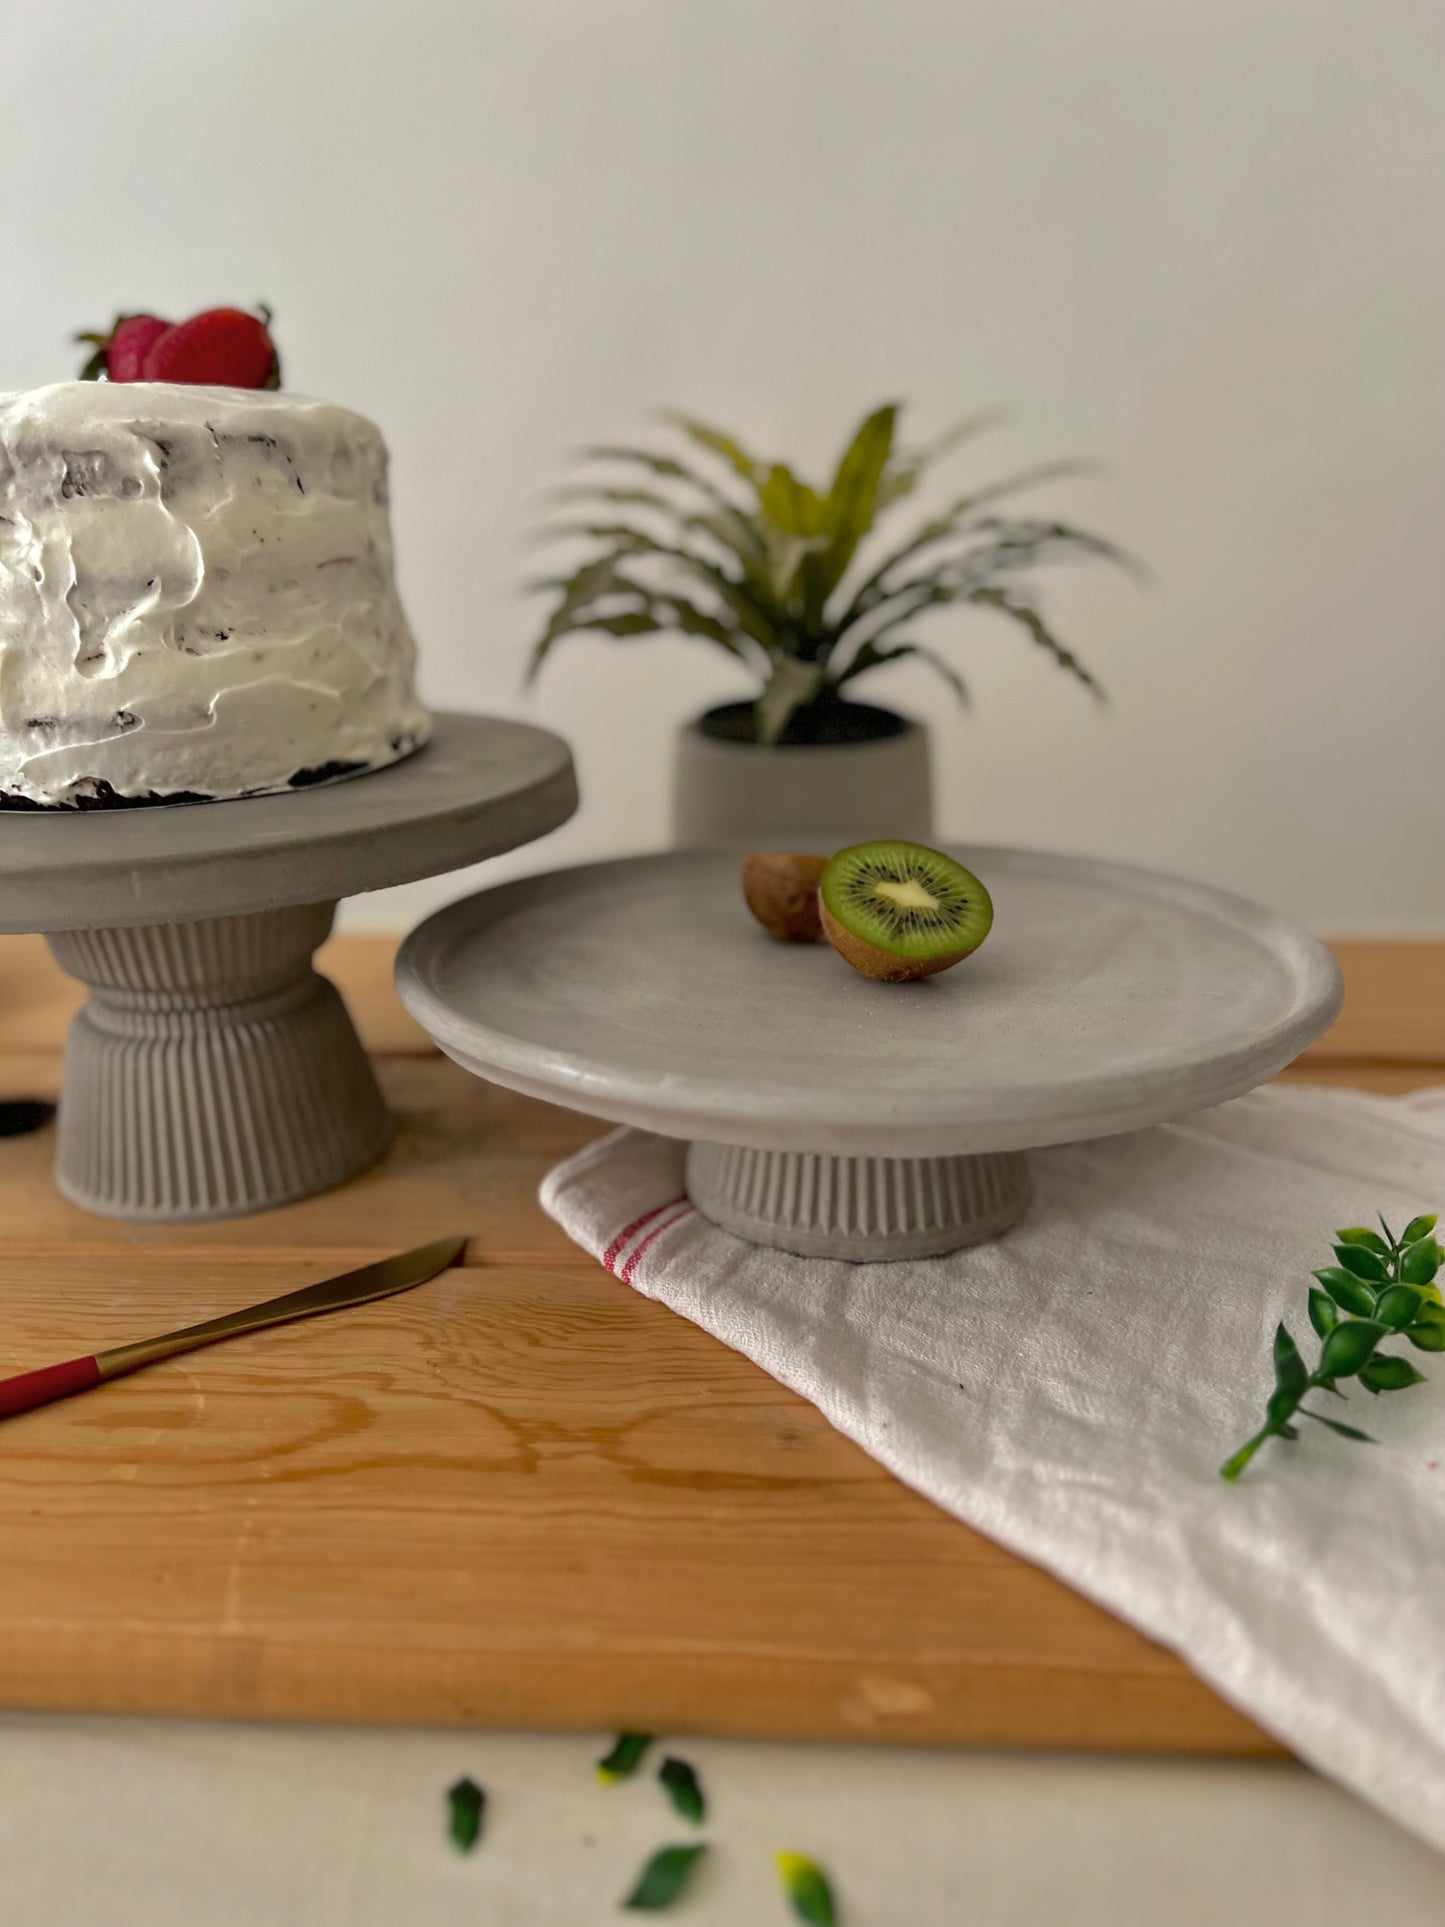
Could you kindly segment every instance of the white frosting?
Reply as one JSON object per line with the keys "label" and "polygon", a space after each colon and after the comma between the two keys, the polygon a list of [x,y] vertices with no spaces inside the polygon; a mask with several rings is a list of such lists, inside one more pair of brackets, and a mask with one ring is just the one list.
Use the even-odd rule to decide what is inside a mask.
{"label": "white frosting", "polygon": [[129,799],[190,793],[215,799],[287,787],[294,777],[343,764],[377,768],[424,741],[429,724],[413,693],[415,645],[395,591],[387,504],[385,443],[376,427],[351,411],[284,393],[162,384],[65,383],[0,398],[0,793],[47,806],[113,794]]}

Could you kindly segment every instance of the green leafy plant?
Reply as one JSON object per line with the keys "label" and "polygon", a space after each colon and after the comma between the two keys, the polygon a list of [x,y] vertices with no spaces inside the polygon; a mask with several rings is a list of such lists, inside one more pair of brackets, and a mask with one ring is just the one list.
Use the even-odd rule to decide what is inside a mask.
{"label": "green leafy plant", "polygon": [[1445,1351],[1445,1305],[1435,1281],[1445,1255],[1434,1237],[1436,1215],[1414,1217],[1397,1240],[1381,1218],[1383,1236],[1362,1226],[1336,1232],[1335,1265],[1316,1270],[1308,1301],[1309,1320],[1322,1342],[1319,1363],[1311,1373],[1285,1323],[1278,1324],[1274,1342],[1275,1389],[1267,1401],[1265,1425],[1220,1468],[1223,1479],[1235,1481],[1268,1438],[1297,1439],[1297,1418],[1310,1418],[1344,1438],[1373,1443],[1367,1433],[1304,1406],[1303,1399],[1315,1390],[1339,1394],[1337,1380],[1355,1378],[1372,1394],[1407,1389],[1424,1378],[1407,1358],[1380,1353],[1381,1343],[1399,1334],[1426,1353]]}
{"label": "green leafy plant", "polygon": [[1121,549],[1066,522],[1001,515],[996,505],[1027,487],[1079,471],[1079,463],[1040,464],[971,490],[867,557],[863,546],[918,486],[933,463],[988,424],[992,416],[974,416],[920,448],[897,445],[898,404],[871,411],[851,438],[826,485],[814,487],[781,462],[757,458],[727,433],[673,412],[664,417],[690,445],[687,456],[625,445],[584,449],[583,461],[629,472],[625,482],[591,479],[556,492],[564,513],[539,533],[587,544],[587,553],[568,571],[531,585],[552,600],[530,658],[534,675],[562,637],[586,630],[624,639],[670,632],[701,638],[746,664],[760,681],[754,731],[758,742],[835,740],[846,735],[839,712],[856,679],[889,663],[913,656],[931,664],[964,702],[968,691],[951,664],[912,633],[915,624],[939,608],[967,604],[1005,618],[1097,698],[1100,684],[1052,629],[1039,607],[1032,579],[1041,565],[1056,560],[1099,559],[1129,565]]}

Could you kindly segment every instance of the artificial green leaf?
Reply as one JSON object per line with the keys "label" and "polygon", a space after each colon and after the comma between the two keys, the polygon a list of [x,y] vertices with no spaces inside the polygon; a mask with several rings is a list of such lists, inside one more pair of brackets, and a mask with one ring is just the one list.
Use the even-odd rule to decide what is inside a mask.
{"label": "artificial green leaf", "polygon": [[1413,1219],[1407,1224],[1399,1242],[1403,1246],[1408,1246],[1427,1236],[1435,1230],[1438,1220],[1436,1214],[1423,1214]]}
{"label": "artificial green leaf", "polygon": [[880,488],[880,506],[885,508],[913,491],[927,469],[954,449],[986,429],[998,425],[1005,417],[1005,410],[993,407],[963,418],[926,443],[916,448],[900,450],[885,472]]}
{"label": "artificial green leaf", "polygon": [[1384,1327],[1371,1320],[1349,1319],[1337,1325],[1324,1341],[1319,1366],[1319,1375],[1335,1379],[1356,1375],[1386,1333]]}
{"label": "artificial green leaf", "polygon": [[1376,1441],[1368,1434],[1350,1425],[1301,1408],[1300,1416],[1310,1418],[1338,1435],[1356,1442],[1375,1443]]}
{"label": "artificial green leaf", "polygon": [[1399,1261],[1399,1278],[1405,1283],[1421,1285],[1431,1283],[1439,1271],[1441,1263],[1441,1249],[1432,1236],[1427,1234],[1405,1246]]}
{"label": "artificial green leaf", "polygon": [[705,638],[716,642],[731,653],[741,656],[745,653],[735,632],[723,621],[701,609],[689,599],[673,594],[660,594],[654,598],[654,606],[670,615],[676,627],[681,633]]}
{"label": "artificial green leaf", "polygon": [[608,1754],[596,1764],[596,1776],[603,1785],[610,1785],[632,1776],[652,1742],[652,1736],[638,1733],[623,1733],[618,1735]]}
{"label": "artificial green leaf", "polygon": [[1290,1388],[1281,1388],[1278,1384],[1266,1402],[1267,1430],[1278,1433],[1285,1427],[1297,1408],[1302,1391]]}
{"label": "artificial green leaf", "polygon": [[815,698],[825,683],[825,673],[821,665],[802,662],[792,657],[780,657],[775,664],[767,684],[755,706],[757,721],[757,741],[763,745],[774,745],[780,740],[794,712]]}
{"label": "artificial green leaf", "polygon": [[702,447],[725,461],[740,476],[749,482],[756,484],[764,470],[764,465],[751,455],[733,438],[710,426],[672,410],[662,410],[663,417]]}
{"label": "artificial green leaf", "polygon": [[660,1911],[670,1908],[682,1895],[700,1858],[707,1852],[706,1844],[667,1846],[657,1851],[646,1864],[628,1896],[621,1904],[625,1910]]}
{"label": "artificial green leaf", "polygon": [[836,1927],[837,1915],[830,1884],[822,1869],[808,1857],[792,1852],[778,1852],[774,1858],[784,1890],[797,1917],[817,1927]]}
{"label": "artificial green leaf", "polygon": [[1393,1356],[1374,1356],[1364,1365],[1359,1374],[1360,1380],[1367,1388],[1376,1393],[1406,1389],[1424,1381],[1424,1376],[1406,1359]]}
{"label": "artificial green leaf", "polygon": [[1334,1246],[1335,1255],[1340,1265],[1359,1279],[1372,1282],[1379,1282],[1388,1278],[1389,1270],[1385,1259],[1373,1250],[1358,1244],[1339,1243]]}
{"label": "artificial green leaf", "polygon": [[883,599],[885,581],[922,551],[964,531],[980,509],[1011,494],[1053,480],[1086,472],[1086,465],[1075,462],[1054,462],[1031,466],[1003,479],[999,483],[962,495],[939,514],[921,525],[910,538],[883,559],[854,593],[852,602],[839,621],[839,628],[847,627]]}
{"label": "artificial green leaf", "polygon": [[665,626],[652,615],[638,611],[626,611],[591,617],[577,627],[609,634],[617,639],[662,631]]}
{"label": "artificial green leaf", "polygon": [[1022,627],[1037,644],[1053,657],[1057,664],[1075,677],[1100,701],[1104,698],[1103,688],[1073,653],[1054,636],[1038,611],[1007,592],[994,588],[981,588],[970,593],[966,599],[975,603],[994,608]]}
{"label": "artificial green leaf", "polygon": [[659,1769],[658,1777],[668,1794],[674,1807],[683,1817],[700,1824],[705,1817],[706,1802],[696,1771],[690,1764],[678,1758],[670,1756],[664,1759]]}
{"label": "artificial green leaf", "polygon": [[1339,1320],[1339,1313],[1333,1302],[1324,1291],[1311,1287],[1308,1297],[1308,1310],[1311,1323],[1318,1336],[1324,1338]]}
{"label": "artificial green leaf", "polygon": [[1368,1316],[1374,1312],[1375,1293],[1352,1273],[1338,1267],[1324,1267],[1316,1270],[1312,1274],[1338,1306],[1345,1312]]}
{"label": "artificial green leaf", "polygon": [[936,651],[922,644],[905,642],[879,649],[870,641],[861,645],[843,671],[833,679],[835,687],[841,687],[872,668],[906,656],[915,656],[929,664],[949,685],[960,702],[966,706],[970,701],[966,685],[949,663]]}
{"label": "artificial green leaf", "polygon": [[1282,1321],[1277,1327],[1273,1345],[1273,1354],[1276,1376],[1276,1388],[1279,1393],[1293,1396],[1297,1400],[1308,1386],[1309,1372],[1295,1342]]}
{"label": "artificial green leaf", "polygon": [[1407,1335],[1414,1346],[1422,1351],[1433,1352],[1445,1352],[1445,1311],[1433,1304],[1427,1306],[1413,1325],[1408,1328]]}
{"label": "artificial green leaf", "polygon": [[1377,1321],[1392,1331],[1401,1331],[1411,1324],[1419,1314],[1422,1304],[1421,1293],[1405,1283],[1387,1287],[1381,1292],[1373,1314]]}
{"label": "artificial green leaf", "polygon": [[473,1851],[481,1836],[485,1812],[486,1796],[484,1790],[467,1776],[458,1781],[448,1790],[449,1834],[457,1849],[464,1854]]}
{"label": "artificial green leaf", "polygon": [[804,563],[805,604],[804,621],[812,630],[821,626],[826,602],[846,571],[861,540],[873,526],[879,482],[890,453],[898,409],[891,403],[866,416],[840,460],[821,511],[827,543]]}
{"label": "artificial green leaf", "polygon": [[759,503],[764,514],[776,529],[787,535],[806,538],[820,538],[823,533],[823,504],[813,489],[794,475],[786,465],[773,464],[759,492]]}
{"label": "artificial green leaf", "polygon": [[1349,1227],[1336,1232],[1336,1238],[1340,1243],[1356,1244],[1374,1251],[1387,1260],[1392,1254],[1392,1247],[1381,1238],[1379,1234],[1366,1227]]}

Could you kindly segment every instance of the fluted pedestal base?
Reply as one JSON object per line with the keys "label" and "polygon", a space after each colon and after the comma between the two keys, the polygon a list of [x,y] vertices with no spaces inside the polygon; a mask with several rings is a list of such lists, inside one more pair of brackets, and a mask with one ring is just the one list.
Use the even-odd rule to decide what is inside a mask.
{"label": "fluted pedestal base", "polygon": [[703,1217],[744,1238],[802,1255],[861,1261],[899,1260],[933,1256],[987,1240],[1011,1228],[1024,1213],[1030,1196],[1025,1155],[1016,1152],[906,1159],[757,1150],[694,1141],[687,1152],[686,1180],[689,1197]]}
{"label": "fluted pedestal base", "polygon": [[90,997],[69,1031],[55,1175],[63,1193],[84,1208],[110,1217],[165,1222],[203,1221],[267,1209],[334,1186],[375,1161],[391,1139],[392,1121],[341,997],[311,966],[311,956],[330,931],[335,904],[325,903],[235,916],[48,935],[47,941],[60,966],[87,985]]}

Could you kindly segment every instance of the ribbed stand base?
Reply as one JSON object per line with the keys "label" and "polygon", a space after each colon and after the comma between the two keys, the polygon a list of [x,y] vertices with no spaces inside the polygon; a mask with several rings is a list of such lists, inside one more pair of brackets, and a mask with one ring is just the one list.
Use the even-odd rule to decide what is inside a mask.
{"label": "ribbed stand base", "polygon": [[64,1194],[88,1210],[112,1217],[165,1222],[203,1221],[258,1211],[322,1191],[373,1163],[391,1139],[392,1121],[340,996],[310,965],[313,952],[329,933],[335,906],[327,903],[202,921],[54,934],[46,939],[62,968],[85,983],[91,994],[69,1031],[55,1173]]}
{"label": "ribbed stand base", "polygon": [[1029,1182],[1026,1157],[1017,1152],[907,1159],[766,1151],[694,1141],[687,1152],[686,1181],[690,1200],[704,1217],[746,1239],[803,1255],[859,1261],[897,1260],[933,1256],[987,1240],[1013,1227],[1028,1206]]}

